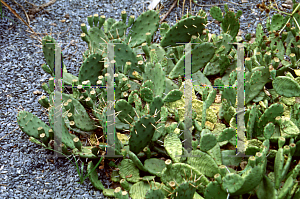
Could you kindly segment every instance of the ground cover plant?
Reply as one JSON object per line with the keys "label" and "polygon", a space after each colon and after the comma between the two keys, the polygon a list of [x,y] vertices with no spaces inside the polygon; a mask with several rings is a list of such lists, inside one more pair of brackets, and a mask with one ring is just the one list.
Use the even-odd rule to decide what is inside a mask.
{"label": "ground cover plant", "polygon": [[[49,126],[28,111],[19,111],[17,119],[20,129],[29,136],[31,141],[49,150],[60,148],[63,155],[88,159],[86,177],[83,176],[83,160],[81,166],[81,173],[76,161],[77,170],[82,183],[87,176],[95,188],[103,191],[106,196],[121,198],[229,198],[246,198],[250,197],[265,198],[300,198],[299,180],[300,132],[300,106],[298,100],[300,93],[298,62],[300,55],[299,27],[300,5],[294,2],[294,12],[284,17],[280,14],[275,14],[267,23],[268,34],[264,33],[263,27],[259,24],[256,30],[256,37],[254,42],[241,41],[237,36],[241,11],[229,11],[226,5],[223,13],[219,7],[212,7],[210,13],[214,19],[220,22],[222,30],[220,35],[210,34],[205,27],[207,20],[206,13],[201,10],[194,16],[186,15],[171,27],[166,23],[159,24],[159,12],[150,10],[135,18],[122,12],[122,22],[96,14],[87,17],[88,25],[81,24],[82,31],[81,38],[89,47],[83,54],[83,61],[77,77],[68,72],[62,60],[63,83],[72,87],[62,92],[62,121],[60,143],[54,139],[55,131],[54,125],[56,108],[54,104],[55,89],[54,85],[55,65],[55,40],[50,36],[44,36],[42,43],[46,64],[42,65],[43,70],[53,76],[41,87],[50,95],[40,97],[39,102],[49,113]],[[236,156],[237,100],[237,51],[234,42],[244,43],[245,49],[245,137],[244,157]],[[102,161],[108,161],[110,166],[115,168],[110,178],[120,186],[114,189],[105,189],[98,177],[97,168]],[[108,121],[112,107],[108,101],[107,82],[111,82],[114,77],[115,117],[114,141],[107,139]],[[179,43],[195,43],[191,48],[192,83],[185,80],[185,46]],[[109,43],[116,44],[114,48],[114,72],[109,69]],[[117,164],[114,157],[104,156],[108,149],[121,157]],[[158,30],[161,36],[160,42],[153,42],[153,36]],[[186,121],[185,112],[187,108],[191,110],[190,124]],[[186,140],[191,140],[191,146],[185,147]],[[192,100],[186,107],[186,98]],[[186,93],[184,89],[191,89],[192,93]],[[128,27],[130,31],[126,34]]]}

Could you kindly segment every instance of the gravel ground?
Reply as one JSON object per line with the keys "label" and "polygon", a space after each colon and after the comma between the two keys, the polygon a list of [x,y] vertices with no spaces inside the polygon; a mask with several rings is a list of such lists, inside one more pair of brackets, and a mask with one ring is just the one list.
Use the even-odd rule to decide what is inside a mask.
{"label": "gravel ground", "polygon": [[[17,128],[16,116],[19,110],[24,109],[35,114],[47,124],[48,120],[45,109],[37,102],[42,94],[34,95],[34,91],[42,91],[41,84],[47,81],[50,76],[43,71],[40,66],[45,62],[39,41],[29,36],[28,27],[16,18],[6,7],[2,6],[4,16],[11,18],[16,24],[5,18],[0,19],[0,45],[1,49],[0,86],[0,154],[0,198],[104,198],[102,193],[94,189],[87,178],[82,185],[78,183],[79,179],[76,169],[66,158],[50,158],[46,155],[51,155],[52,151],[37,151],[42,148],[30,142],[27,135]],[[79,67],[82,61],[82,53],[86,48],[86,44],[80,37],[81,30],[80,23],[87,23],[87,16],[95,13],[121,20],[120,13],[125,9],[128,15],[135,15],[136,17],[143,12],[143,1],[117,0],[113,1],[101,0],[61,0],[46,8],[50,14],[39,12],[30,24],[34,31],[38,33],[52,32],[56,42],[65,42],[62,46],[65,64],[69,72],[77,76]],[[266,19],[265,14],[261,15],[255,4],[262,2],[254,0],[248,0],[248,3],[241,4],[243,7],[228,3],[229,8],[243,11],[240,21],[243,36],[247,33],[255,33],[255,26]],[[166,19],[169,24],[174,24],[176,20],[182,13],[182,0],[178,8],[177,5]],[[209,25],[207,27],[212,33],[219,34],[220,27],[212,19],[208,12],[211,7],[202,7],[208,14]],[[102,169],[99,175],[105,187],[110,188],[111,183],[105,174],[108,170]],[[23,19],[27,20],[23,10],[13,2],[9,2],[9,4]],[[207,5],[227,2],[220,0],[203,0],[197,3]],[[166,6],[161,10],[162,15],[167,12],[173,1],[161,1]],[[24,1],[15,0],[27,10],[32,7]],[[50,1],[48,0],[33,0],[29,2],[39,5]],[[188,0],[186,0],[184,12],[190,7]],[[150,3],[145,1],[144,11]],[[67,47],[73,39],[75,45]],[[231,1],[239,4],[242,0],[232,0]],[[196,6],[194,10],[198,11],[201,7]],[[279,6],[284,1],[278,1]],[[63,19],[67,20],[61,23]]]}

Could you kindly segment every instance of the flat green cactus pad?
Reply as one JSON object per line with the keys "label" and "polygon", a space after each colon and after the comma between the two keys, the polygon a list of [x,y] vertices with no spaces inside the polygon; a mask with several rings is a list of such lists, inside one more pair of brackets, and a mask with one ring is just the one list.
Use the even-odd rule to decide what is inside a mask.
{"label": "flat green cactus pad", "polygon": [[200,179],[196,182],[195,186],[198,186],[197,190],[201,193],[204,193],[204,188],[203,186],[207,185],[209,182],[208,178],[205,177],[199,170],[194,167],[184,163],[174,163],[170,169],[165,168],[162,173],[161,181],[165,184],[167,184],[171,181],[175,181],[174,180],[179,184],[184,182],[184,180],[193,179]]}
{"label": "flat green cactus pad", "polygon": [[219,169],[217,163],[212,159],[213,158],[206,153],[205,153],[199,150],[194,150],[190,152],[191,156],[187,158],[187,163],[189,164],[205,175],[205,176],[212,177],[216,174],[219,173]]}
{"label": "flat green cactus pad", "polygon": [[170,156],[174,162],[180,162],[180,160],[182,153],[182,145],[181,141],[176,133],[171,133],[166,136],[164,140],[164,145],[167,152]]}
{"label": "flat green cactus pad", "polygon": [[123,159],[120,164],[119,167],[120,170],[119,171],[120,176],[130,182],[138,182],[140,177],[139,170],[135,165],[132,160],[128,159]]}
{"label": "flat green cactus pad", "polygon": [[19,111],[17,117],[17,121],[19,125],[21,130],[29,136],[33,137],[37,139],[40,139],[39,134],[37,129],[40,127],[43,127],[44,131],[45,131],[46,137],[49,137],[49,133],[48,132],[50,129],[51,128],[47,125],[41,120],[36,116],[29,112],[25,111]]}
{"label": "flat green cactus pad", "polygon": [[191,36],[200,34],[201,35],[205,27],[204,25],[206,22],[205,18],[200,16],[191,16],[180,21],[170,28],[161,41],[161,46],[164,47],[171,45],[172,46],[181,45],[176,43],[179,43],[188,42],[191,40]]}
{"label": "flat green cactus pad", "polygon": [[129,193],[132,199],[138,199],[145,198],[145,196],[150,189],[151,187],[155,187],[160,188],[163,192],[166,197],[168,192],[164,191],[161,187],[162,185],[160,183],[156,182],[155,183],[151,181],[149,185],[148,183],[141,181],[138,182],[131,186]]}
{"label": "flat green cactus pad", "polygon": [[166,166],[165,167],[165,162],[163,160],[156,158],[149,158],[151,159],[146,159],[144,163],[144,167],[148,170],[148,172],[154,175],[160,175],[160,174],[162,171]]}

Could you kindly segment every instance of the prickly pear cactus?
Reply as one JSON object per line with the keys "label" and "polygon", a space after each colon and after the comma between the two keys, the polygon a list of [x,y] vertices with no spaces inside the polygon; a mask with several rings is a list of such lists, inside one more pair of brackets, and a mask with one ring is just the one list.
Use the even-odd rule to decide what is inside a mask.
{"label": "prickly pear cactus", "polygon": [[[209,14],[220,23],[223,31],[220,35],[211,34],[204,28],[207,22],[207,14],[202,10],[195,16],[186,15],[173,26],[164,23],[159,25],[159,13],[150,9],[136,18],[132,15],[128,19],[125,10],[121,14],[121,21],[96,14],[88,16],[89,29],[85,24],[81,24],[81,39],[89,45],[84,54],[78,77],[68,73],[62,59],[63,84],[73,86],[69,94],[56,92],[54,75],[55,59],[55,40],[50,36],[45,36],[42,40],[45,63],[41,66],[44,71],[52,76],[48,83],[42,83],[42,88],[49,96],[42,96],[38,102],[48,111],[49,125],[27,111],[20,111],[17,116],[17,121],[21,130],[28,135],[30,141],[50,150],[58,148],[63,155],[73,155],[89,159],[87,166],[88,176],[95,189],[103,191],[104,196],[128,199],[153,198],[226,198],[230,196],[243,198],[251,196],[259,198],[299,198],[299,175],[300,167],[296,159],[299,155],[300,114],[299,109],[300,72],[297,68],[300,56],[299,29],[297,21],[300,17],[297,11],[299,4],[295,2],[293,8],[294,12],[284,17],[280,14],[276,14],[267,22],[268,36],[265,35],[261,23],[256,27],[256,37],[253,43],[243,42],[245,53],[245,104],[244,121],[246,132],[244,153],[246,157],[229,148],[238,149],[236,126],[241,113],[236,110],[240,94],[235,90],[240,84],[237,68],[240,51],[231,44],[241,40],[236,36],[239,30],[239,18],[242,13],[229,11],[228,6],[224,6],[224,14],[219,7],[212,7]],[[106,189],[98,178],[97,170],[94,161],[98,161],[105,154],[106,159],[123,158],[120,162],[110,161],[109,166],[115,168],[112,174],[112,180],[120,186],[115,189]],[[186,48],[181,43],[193,43],[191,50],[192,62],[191,83],[185,77]],[[153,38],[158,29],[161,35],[161,43],[154,43]],[[62,95],[59,107],[54,103],[58,94]],[[57,126],[57,107],[62,120]],[[109,73],[111,64],[115,67],[114,74]],[[114,90],[113,94],[109,91],[112,80]],[[191,107],[191,117],[184,111]],[[109,60],[113,52],[115,60]],[[259,5],[263,9],[272,7]],[[185,92],[189,87],[193,93]],[[271,172],[266,176],[267,167]],[[57,136],[61,142],[54,140]]]}

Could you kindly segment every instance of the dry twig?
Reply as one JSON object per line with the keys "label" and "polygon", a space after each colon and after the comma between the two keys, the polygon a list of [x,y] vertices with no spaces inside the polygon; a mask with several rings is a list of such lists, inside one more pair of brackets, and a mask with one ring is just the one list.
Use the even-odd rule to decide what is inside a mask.
{"label": "dry twig", "polygon": [[14,11],[16,10],[14,10],[7,4],[2,0],[1,1],[1,3],[9,9],[13,14],[27,26],[28,26],[31,31],[35,34],[36,34],[32,28]]}
{"label": "dry twig", "polygon": [[[38,36],[36,32],[30,27],[30,17],[35,15],[37,13],[44,9],[44,8],[53,4],[57,1],[56,0],[52,0],[47,3],[43,4],[39,6],[37,6],[34,4],[30,3],[25,0],[25,2],[32,5],[33,7],[31,10],[30,8],[27,15],[27,13],[23,7],[23,6],[19,4],[13,0],[14,2],[15,3],[22,8],[28,21],[28,23],[25,22],[20,15],[13,10],[9,5],[4,2],[4,0],[1,0],[1,3],[5,6],[20,20],[32,31],[32,33]],[[28,15],[29,13],[29,17]]]}
{"label": "dry twig", "polygon": [[[55,3],[57,1],[55,0],[51,0],[47,3],[43,4],[39,6],[36,5],[28,2],[25,0],[25,2],[33,6],[32,7],[31,10],[30,8],[28,12],[31,18],[33,18],[35,14],[39,12],[44,9],[44,8],[49,6]],[[47,13],[49,12],[45,10]]]}
{"label": "dry twig", "polygon": [[162,23],[170,13],[175,6],[177,1],[178,0],[174,0],[174,1],[171,7],[168,11],[160,21],[160,23]]}
{"label": "dry twig", "polygon": [[26,12],[22,5],[21,5],[16,2],[14,1],[16,0],[13,0],[15,4],[19,5],[23,10],[27,19],[29,25],[30,25],[30,21]]}
{"label": "dry twig", "polygon": [[[174,0],[174,1],[172,5],[168,11],[160,21],[160,23],[162,23],[170,13],[173,9],[178,1],[179,0]],[[195,1],[194,0],[190,0],[190,7],[192,7],[192,3],[193,3],[198,6],[201,7],[216,6],[220,5],[224,5],[223,3],[221,4],[214,4],[206,5],[202,5],[195,3]],[[183,2],[183,8],[185,4],[185,0]],[[233,2],[230,2],[226,0],[223,0],[228,2],[231,3]],[[233,4],[239,5],[240,4],[233,3]],[[184,10],[182,13],[182,17],[183,15]]]}

